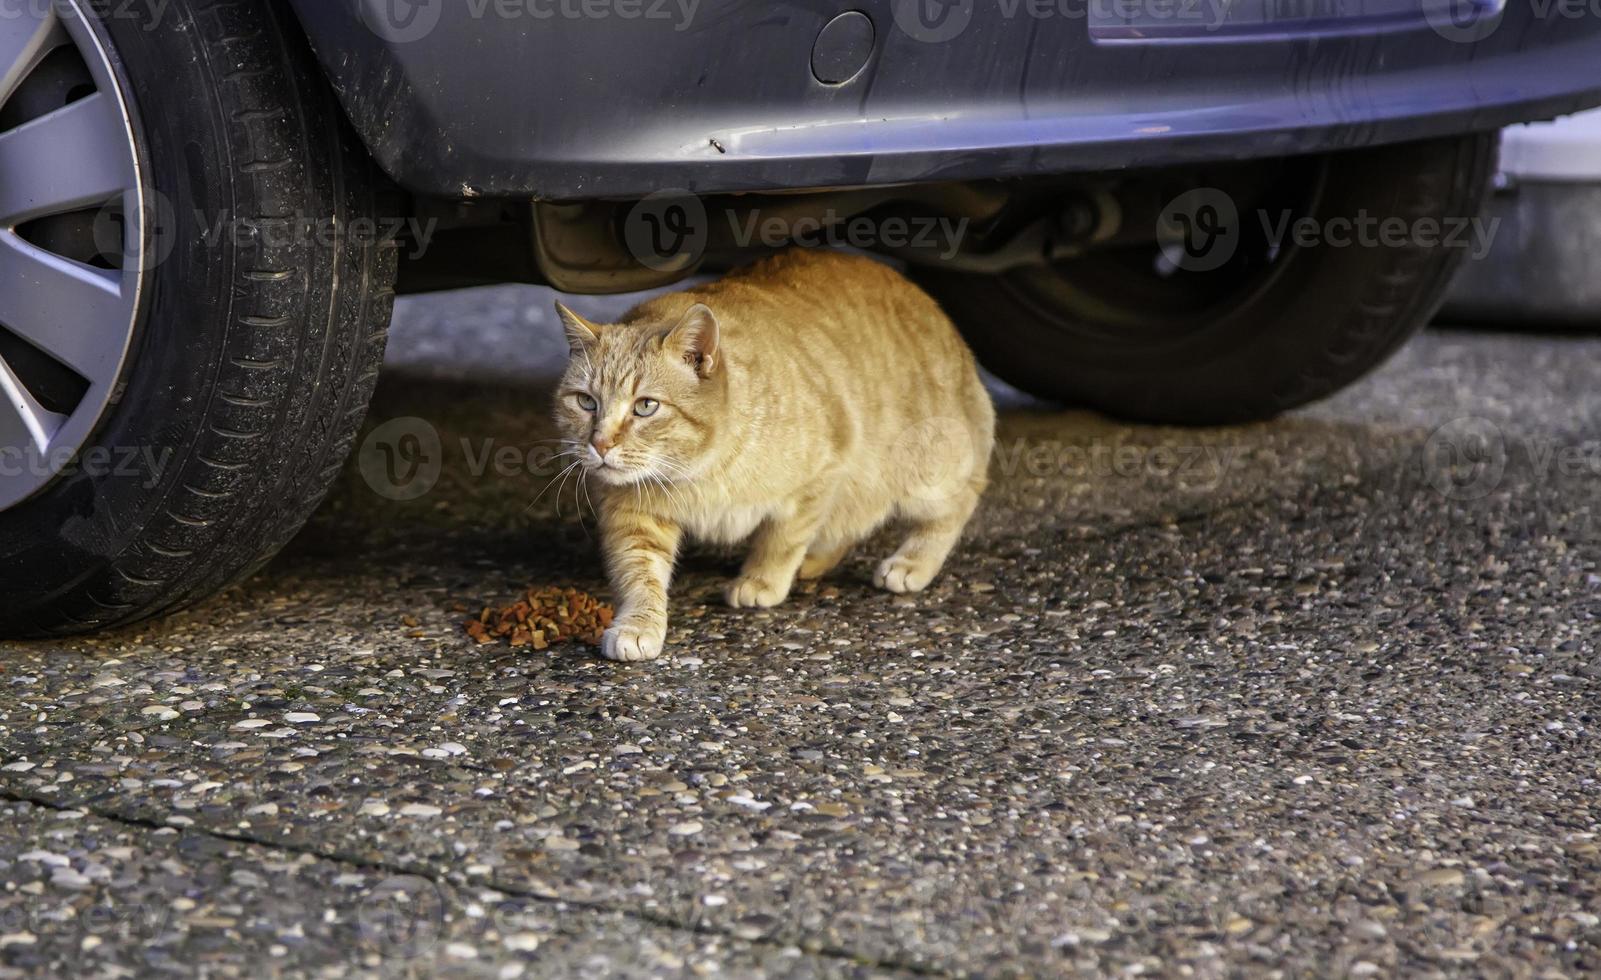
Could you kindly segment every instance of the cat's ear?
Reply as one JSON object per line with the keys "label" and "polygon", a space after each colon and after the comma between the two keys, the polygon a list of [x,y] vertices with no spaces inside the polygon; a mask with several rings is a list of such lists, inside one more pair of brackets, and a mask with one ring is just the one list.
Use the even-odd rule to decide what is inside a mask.
{"label": "cat's ear", "polygon": [[680,356],[703,379],[711,376],[717,369],[719,362],[720,326],[716,317],[710,308],[703,304],[696,304],[687,312],[679,323],[663,339],[664,351]]}
{"label": "cat's ear", "polygon": [[576,354],[598,343],[599,338],[596,327],[558,301],[555,306],[564,328],[571,350]]}

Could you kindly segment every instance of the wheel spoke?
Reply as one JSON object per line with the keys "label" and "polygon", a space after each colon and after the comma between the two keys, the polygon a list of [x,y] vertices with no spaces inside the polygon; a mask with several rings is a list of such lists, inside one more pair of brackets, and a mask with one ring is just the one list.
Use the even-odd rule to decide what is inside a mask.
{"label": "wheel spoke", "polygon": [[4,103],[27,76],[50,51],[70,40],[52,7],[41,4],[18,4],[0,19],[0,105]]}
{"label": "wheel spoke", "polygon": [[122,294],[122,274],[84,266],[34,247],[11,232],[0,232],[0,324],[71,368],[90,382],[109,382],[122,353],[130,312]]}
{"label": "wheel spoke", "polygon": [[[99,42],[84,0],[1,0],[0,35],[0,161],[0,513],[46,487],[56,476],[51,467],[80,450],[111,402],[131,338],[143,271],[137,254],[143,234],[136,130],[125,116],[121,74]],[[93,85],[79,87],[76,66],[63,60],[61,77],[54,79],[56,62],[75,50]],[[98,252],[115,262],[117,251],[129,252],[118,270],[95,269],[87,253]],[[80,389],[51,358],[89,384]],[[103,211],[112,202],[122,205],[120,215]]]}
{"label": "wheel spoke", "polygon": [[[48,449],[53,436],[66,421],[65,417],[47,411],[36,402],[4,360],[0,358],[0,474],[28,464],[26,456],[32,454],[42,454]],[[14,453],[24,454],[19,459]]]}
{"label": "wheel spoke", "polygon": [[134,185],[134,173],[113,100],[98,92],[8,132],[0,133],[0,227],[11,227],[36,217],[102,205]]}

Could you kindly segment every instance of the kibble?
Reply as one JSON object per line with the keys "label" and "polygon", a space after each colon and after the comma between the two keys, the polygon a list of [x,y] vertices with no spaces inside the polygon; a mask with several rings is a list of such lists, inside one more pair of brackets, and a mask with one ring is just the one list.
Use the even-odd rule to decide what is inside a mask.
{"label": "kibble", "polygon": [[603,633],[613,622],[614,610],[589,594],[574,588],[543,587],[529,589],[523,598],[502,607],[484,607],[479,616],[465,623],[466,633],[477,643],[484,645],[505,639],[514,648],[532,647],[539,652],[570,639],[599,645]]}

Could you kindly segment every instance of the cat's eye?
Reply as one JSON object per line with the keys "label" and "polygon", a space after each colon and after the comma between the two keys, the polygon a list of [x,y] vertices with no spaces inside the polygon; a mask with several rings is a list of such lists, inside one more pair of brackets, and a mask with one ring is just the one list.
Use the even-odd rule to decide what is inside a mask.
{"label": "cat's eye", "polygon": [[578,404],[584,411],[593,413],[598,410],[598,403],[596,399],[587,393],[579,393],[575,396]]}
{"label": "cat's eye", "polygon": [[647,418],[655,415],[659,411],[660,403],[656,400],[648,398],[637,400],[634,412],[636,415],[643,418]]}

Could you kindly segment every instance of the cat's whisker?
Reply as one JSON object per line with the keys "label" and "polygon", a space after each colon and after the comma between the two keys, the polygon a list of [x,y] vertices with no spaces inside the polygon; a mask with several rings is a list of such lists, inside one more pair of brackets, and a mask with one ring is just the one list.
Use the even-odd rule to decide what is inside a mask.
{"label": "cat's whisker", "polygon": [[[565,483],[564,477],[571,473],[576,466],[580,466],[580,463],[568,463],[567,467],[550,479],[544,485],[544,490],[540,490],[540,495],[533,497],[533,503],[527,504],[530,511],[537,506],[547,493],[551,492],[551,487],[556,487],[558,479]],[[562,516],[562,493],[557,486],[556,495],[556,517]]]}
{"label": "cat's whisker", "polygon": [[641,496],[647,493],[656,494],[660,492],[665,495],[660,479],[654,472],[647,468],[642,471],[641,479],[636,485],[636,490]]}
{"label": "cat's whisker", "polygon": [[[563,470],[551,479],[525,510],[525,514],[532,511],[549,491],[552,486],[565,477],[575,468],[582,465],[582,459],[570,464]],[[560,517],[560,492],[558,489],[557,500],[557,516]]]}
{"label": "cat's whisker", "polygon": [[647,458],[650,466],[654,468],[659,467],[667,470],[675,479],[692,480],[694,476],[687,467],[664,454],[659,452],[649,454]]}
{"label": "cat's whisker", "polygon": [[[657,474],[657,479],[675,505],[682,511],[687,512],[693,508],[693,485],[689,480],[689,475],[686,471],[678,470],[676,476],[686,482],[679,483],[677,479],[670,481]],[[668,472],[675,472],[671,468]]]}
{"label": "cat's whisker", "polygon": [[[588,503],[592,514],[598,522],[599,520],[599,514],[590,496],[589,487],[589,482],[586,475],[580,478],[580,486],[582,489],[584,501]],[[582,515],[582,510],[580,507],[580,525],[585,528],[586,538],[589,536],[587,526],[583,524]]]}
{"label": "cat's whisker", "polygon": [[[592,540],[583,511],[585,503],[589,496],[587,471],[580,470],[577,476],[574,494],[575,511],[580,527],[584,532],[587,540]],[[590,507],[592,512],[595,511],[591,502]]]}
{"label": "cat's whisker", "polygon": [[687,507],[688,501],[685,492],[657,474],[656,478],[658,483],[668,495],[675,505],[682,509]]}
{"label": "cat's whisker", "polygon": [[[586,475],[582,469],[582,459],[568,468],[566,472],[570,475],[574,470],[578,470],[578,478],[580,487],[584,484]],[[560,510],[560,502],[569,478],[564,476],[562,484],[557,493],[558,517],[562,516]],[[575,492],[575,506],[580,522],[582,522],[582,512]]]}
{"label": "cat's whisker", "polygon": [[686,509],[689,503],[687,496],[683,489],[674,485],[654,470],[659,466],[671,467],[676,464],[657,452],[647,456],[647,476],[657,485],[673,504],[677,508]]}
{"label": "cat's whisker", "polygon": [[682,495],[672,487],[658,474],[652,473],[651,478],[662,491],[674,508],[682,512],[687,512],[687,504]]}

